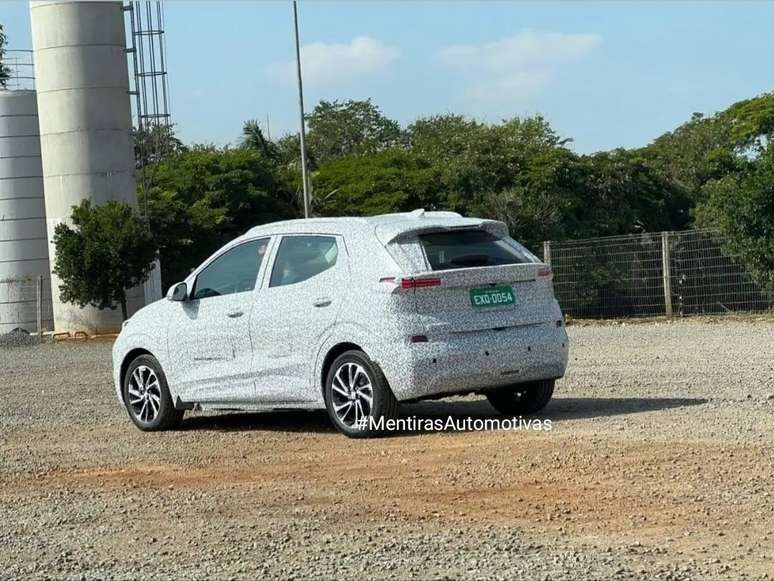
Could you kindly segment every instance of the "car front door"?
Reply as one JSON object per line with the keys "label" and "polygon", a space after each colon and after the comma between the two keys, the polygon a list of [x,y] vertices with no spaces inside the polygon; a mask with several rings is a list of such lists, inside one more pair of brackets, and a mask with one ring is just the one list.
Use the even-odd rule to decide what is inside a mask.
{"label": "car front door", "polygon": [[177,393],[184,402],[209,404],[248,403],[253,401],[255,392],[252,370],[252,345],[250,337],[250,319],[257,295],[256,283],[261,273],[270,238],[261,238],[240,243],[217,256],[198,272],[193,282],[188,299],[179,303],[168,329],[170,360],[168,380],[175,385]]}
{"label": "car front door", "polygon": [[334,325],[342,305],[340,292],[348,280],[347,254],[341,237],[330,235],[285,235],[278,243],[271,269],[264,278],[268,280],[261,292],[261,300],[252,317],[251,330],[254,340],[254,367],[256,379],[256,396],[259,401],[277,403],[315,401],[318,397],[317,386],[312,377],[318,348],[323,337]]}

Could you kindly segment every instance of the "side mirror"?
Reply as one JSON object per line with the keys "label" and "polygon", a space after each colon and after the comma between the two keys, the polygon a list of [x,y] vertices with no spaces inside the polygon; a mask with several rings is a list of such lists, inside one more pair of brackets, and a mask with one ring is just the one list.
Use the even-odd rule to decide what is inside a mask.
{"label": "side mirror", "polygon": [[172,286],[169,291],[167,297],[169,300],[179,302],[187,300],[188,296],[188,290],[187,285],[184,281]]}

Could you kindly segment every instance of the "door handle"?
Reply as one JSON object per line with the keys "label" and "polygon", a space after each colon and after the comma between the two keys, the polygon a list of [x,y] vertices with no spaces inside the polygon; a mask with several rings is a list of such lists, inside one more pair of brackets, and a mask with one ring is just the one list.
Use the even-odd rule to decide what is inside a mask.
{"label": "door handle", "polygon": [[329,306],[332,302],[332,299],[326,297],[324,298],[319,298],[314,301],[313,304],[316,307],[325,307]]}
{"label": "door handle", "polygon": [[226,314],[230,318],[238,318],[244,315],[243,311],[232,311]]}

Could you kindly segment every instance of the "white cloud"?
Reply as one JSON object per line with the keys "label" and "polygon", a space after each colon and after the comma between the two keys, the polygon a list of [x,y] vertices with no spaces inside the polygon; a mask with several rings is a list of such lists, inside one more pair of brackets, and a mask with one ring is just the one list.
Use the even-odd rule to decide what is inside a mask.
{"label": "white cloud", "polygon": [[[386,46],[378,40],[367,36],[358,36],[349,43],[332,43],[318,42],[302,45],[301,49],[302,71],[305,84],[321,86],[345,82],[383,70],[401,56],[398,48]],[[276,63],[269,67],[269,74],[276,81],[282,83],[290,83],[295,81],[296,69],[295,61]]]}
{"label": "white cloud", "polygon": [[536,96],[551,83],[560,68],[579,61],[602,43],[602,38],[594,34],[568,34],[526,30],[495,42],[476,45],[455,45],[444,48],[436,55],[443,65],[464,75],[469,81],[469,95],[476,98],[500,99],[527,98]]}

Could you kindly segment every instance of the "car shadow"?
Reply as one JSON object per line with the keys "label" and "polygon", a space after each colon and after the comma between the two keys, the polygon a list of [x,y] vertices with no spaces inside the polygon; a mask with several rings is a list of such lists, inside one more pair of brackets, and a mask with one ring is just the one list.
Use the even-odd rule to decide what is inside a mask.
{"label": "car shadow", "polygon": [[[284,432],[315,433],[336,432],[325,411],[275,411],[256,413],[222,413],[187,417],[180,430],[245,431],[259,430]],[[626,415],[707,404],[708,399],[696,398],[569,398],[557,397],[543,411],[531,417],[542,420],[550,419],[554,427],[564,421]],[[476,428],[465,429],[464,424],[467,419],[482,420],[506,417],[494,410],[485,399],[461,399],[428,401],[400,405],[400,418],[416,418],[422,420],[454,420],[455,427],[432,430],[422,429],[388,432],[385,436],[407,436],[448,431],[470,431]]]}
{"label": "car shadow", "polygon": [[314,411],[308,411],[289,410],[287,411],[247,412],[215,412],[202,415],[187,416],[178,430],[185,431],[190,430],[231,431],[252,431],[256,430],[286,432],[311,432],[320,433],[336,431],[324,410]]}

